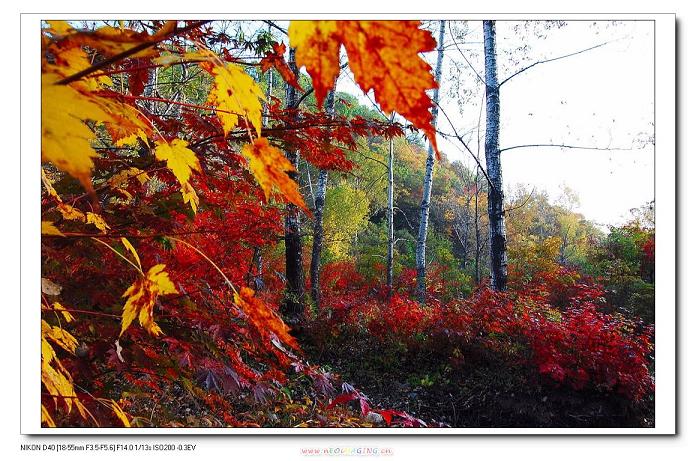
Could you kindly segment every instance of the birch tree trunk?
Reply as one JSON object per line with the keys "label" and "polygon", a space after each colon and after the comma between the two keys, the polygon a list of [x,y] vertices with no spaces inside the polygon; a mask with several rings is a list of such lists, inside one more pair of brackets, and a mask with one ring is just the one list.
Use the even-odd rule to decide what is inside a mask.
{"label": "birch tree trunk", "polygon": [[[426,246],[432,185],[432,181],[434,164],[434,150],[432,145],[429,145],[425,169],[422,200],[420,206],[420,218],[419,229],[416,246],[417,295],[420,302],[425,304],[426,296]],[[433,124],[436,128],[437,123],[439,96],[439,84],[441,80],[442,63],[444,51],[443,46],[445,26],[445,22],[443,19],[440,23],[437,60],[435,72],[435,79],[438,85],[435,89],[433,95],[434,104],[432,110],[433,120]]]}
{"label": "birch tree trunk", "polygon": [[480,191],[479,186],[479,172],[477,168],[475,179],[475,212],[474,216],[475,236],[475,272],[474,270],[476,286],[480,281],[480,256],[481,250],[479,205],[479,195]]}
{"label": "birch tree trunk", "polygon": [[[285,236],[286,288],[285,297],[282,304],[282,313],[290,323],[299,323],[304,315],[305,279],[303,268],[302,242],[301,235],[300,209],[292,204],[287,204],[285,220]],[[299,178],[299,152],[295,150],[290,150],[285,152],[288,159],[295,167],[295,171],[289,174],[290,178],[297,182]],[[287,83],[286,88],[286,107],[294,109],[298,99],[296,88]],[[288,63],[293,72],[297,75],[297,67],[295,61],[295,50],[290,48]]]}
{"label": "birch tree trunk", "polygon": [[[254,248],[252,265],[254,266],[255,270],[252,281],[253,285],[252,286],[255,291],[259,291],[264,288],[263,277],[263,256],[259,247]],[[273,91],[273,71],[269,70],[267,73],[267,79],[268,85],[266,93],[266,98],[269,102]],[[262,118],[262,126],[265,127],[268,125],[269,110],[269,103],[265,103],[264,112]],[[270,32],[270,25],[269,30]]]}
{"label": "birch tree trunk", "polygon": [[505,225],[503,203],[503,184],[499,145],[500,117],[500,108],[499,85],[497,73],[497,62],[495,21],[483,21],[485,68],[486,102],[486,118],[485,151],[487,174],[492,184],[488,191],[488,206],[490,241],[491,275],[491,285],[494,290],[502,291],[506,289],[507,277],[507,262]]}
{"label": "birch tree trunk", "polygon": [[[388,165],[388,179],[387,202],[387,223],[388,227],[387,232],[387,295],[389,299],[391,298],[393,287],[394,236],[394,176],[393,172],[394,166],[394,151],[393,138],[389,138]],[[393,112],[389,121],[393,122],[395,114]]]}
{"label": "birch tree trunk", "polygon": [[[323,243],[323,215],[327,188],[328,174],[328,170],[320,170],[318,178],[318,182],[316,194],[314,197],[315,210],[314,217],[313,242],[310,269],[311,296],[316,308],[320,307],[321,296],[319,284],[320,280],[320,260]],[[325,109],[329,117],[333,117],[335,108],[335,89],[328,92],[325,102]]]}

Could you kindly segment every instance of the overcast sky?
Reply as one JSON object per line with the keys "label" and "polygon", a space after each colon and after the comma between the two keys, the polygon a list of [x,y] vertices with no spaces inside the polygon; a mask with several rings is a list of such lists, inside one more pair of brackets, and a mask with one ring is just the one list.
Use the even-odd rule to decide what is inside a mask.
{"label": "overcast sky", "polygon": [[[628,150],[583,150],[552,148],[531,148],[515,149],[502,153],[503,176],[507,189],[521,183],[537,190],[546,190],[553,200],[565,185],[578,193],[580,201],[578,211],[599,224],[621,224],[627,219],[631,208],[638,207],[654,198],[653,144],[641,142],[653,136],[654,90],[653,23],[649,21],[606,22],[572,21],[558,27],[533,26],[499,20],[497,27],[500,79],[535,61],[565,55],[606,42],[603,46],[574,56],[536,66],[512,79],[501,88],[501,148],[525,144],[552,143]],[[483,76],[483,61],[480,20],[466,24],[453,22],[451,29],[460,48],[454,46],[449,25],[445,37],[446,48],[441,95],[441,104],[460,133],[466,133],[476,126],[481,102],[481,87],[471,67]],[[473,168],[474,161],[454,143],[440,137],[438,144],[449,158],[461,160]],[[349,77],[339,81],[339,90],[358,93]],[[438,125],[439,130],[451,132],[448,122],[441,116]],[[476,151],[476,134],[469,139],[471,149]],[[426,57],[434,64],[435,54]],[[470,61],[470,68],[462,54]]]}

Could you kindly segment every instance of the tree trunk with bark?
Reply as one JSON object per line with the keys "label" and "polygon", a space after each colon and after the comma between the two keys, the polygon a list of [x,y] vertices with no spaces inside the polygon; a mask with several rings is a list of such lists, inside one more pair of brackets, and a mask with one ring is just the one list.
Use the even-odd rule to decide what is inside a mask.
{"label": "tree trunk with bark", "polygon": [[[387,283],[387,290],[388,298],[391,298],[393,287],[394,236],[394,176],[393,172],[394,166],[394,149],[393,138],[389,138],[388,163],[388,179],[387,202]],[[389,121],[393,122],[395,114],[393,112]]]}
{"label": "tree trunk with bark", "polygon": [[[428,148],[428,152],[425,169],[422,200],[420,206],[420,221],[416,247],[417,294],[418,299],[421,303],[425,303],[426,297],[426,246],[432,185],[432,181],[434,165],[434,149],[431,143]],[[433,100],[434,104],[432,109],[433,125],[437,126],[438,107],[439,99],[439,84],[441,80],[442,64],[444,50],[443,46],[445,27],[445,20],[440,21],[437,61],[435,72],[435,79],[438,85],[435,89],[433,95]]]}
{"label": "tree trunk with bark", "polygon": [[476,285],[478,285],[480,281],[480,261],[481,249],[480,226],[479,203],[479,195],[480,191],[479,184],[479,172],[477,168],[475,179],[475,212],[474,216],[475,236],[475,268],[474,272]]}
{"label": "tree trunk with bark", "polygon": [[507,264],[505,224],[503,202],[504,202],[502,173],[499,144],[500,118],[500,108],[499,85],[497,71],[497,59],[495,21],[483,21],[485,68],[486,102],[486,122],[485,145],[486,168],[491,184],[488,191],[488,205],[490,244],[491,274],[491,287],[498,291],[505,291],[507,282]]}
{"label": "tree trunk with bark", "polygon": [[[298,323],[303,319],[305,302],[305,278],[303,264],[301,228],[301,211],[295,204],[288,204],[286,209],[285,224],[285,237],[286,287],[285,296],[281,308],[281,312],[290,323]],[[299,178],[299,152],[295,150],[288,150],[285,155],[295,168],[294,172],[289,173],[289,177],[296,182]],[[294,86],[286,84],[286,107],[293,108],[297,105],[298,95]],[[297,67],[295,61],[295,50],[290,48],[288,63],[293,72],[297,75]]]}
{"label": "tree trunk with bark", "polygon": [[[311,296],[316,308],[320,307],[321,296],[319,284],[320,280],[320,261],[323,242],[323,216],[326,194],[328,178],[328,170],[320,170],[318,180],[316,194],[314,197],[314,219],[313,240],[310,270]],[[325,109],[329,117],[333,117],[335,108],[335,89],[328,92],[325,102]]]}

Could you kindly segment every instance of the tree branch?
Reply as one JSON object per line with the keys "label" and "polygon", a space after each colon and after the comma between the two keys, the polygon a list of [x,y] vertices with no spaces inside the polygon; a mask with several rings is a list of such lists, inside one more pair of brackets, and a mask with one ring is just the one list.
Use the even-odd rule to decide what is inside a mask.
{"label": "tree branch", "polygon": [[499,149],[499,153],[510,150],[522,148],[541,147],[553,147],[571,149],[589,150],[608,151],[630,151],[634,148],[616,148],[606,147],[608,148],[585,146],[579,146],[560,144],[556,144],[550,143],[548,144],[527,144],[508,147],[501,149]]}
{"label": "tree branch", "polygon": [[[478,72],[469,61],[462,51],[459,47],[459,45],[455,40],[454,44],[459,52],[466,62],[471,69],[475,74],[479,80],[479,81],[485,85],[485,81],[484,80]],[[452,22],[448,22],[448,26],[450,33],[452,37],[454,36],[452,32],[451,23]]]}
{"label": "tree branch", "polygon": [[551,62],[576,55],[598,48],[614,41],[614,40],[595,45],[591,47],[568,54],[548,59],[535,62],[517,71],[498,84],[499,89],[502,85],[514,77],[528,70],[537,65]]}
{"label": "tree branch", "polygon": [[481,164],[479,160],[477,155],[474,154],[463,139],[458,133],[451,120],[447,114],[440,105],[438,102],[439,111],[444,115],[451,127],[454,132],[454,136],[466,149],[471,155],[474,159],[478,167],[483,174],[492,190],[496,191],[498,190],[492,182],[489,177],[486,171]]}
{"label": "tree branch", "polygon": [[96,71],[146,49],[153,46],[162,41],[175,35],[194,29],[203,25],[211,21],[206,20],[195,22],[180,29],[178,28],[169,33],[150,41],[142,43],[91,66],[83,70],[61,80],[57,84],[65,85],[78,80]]}
{"label": "tree branch", "polygon": [[282,33],[286,35],[288,35],[288,34],[287,30],[284,29],[279,26],[274,22],[269,20],[264,20],[263,22],[271,27],[276,29]]}

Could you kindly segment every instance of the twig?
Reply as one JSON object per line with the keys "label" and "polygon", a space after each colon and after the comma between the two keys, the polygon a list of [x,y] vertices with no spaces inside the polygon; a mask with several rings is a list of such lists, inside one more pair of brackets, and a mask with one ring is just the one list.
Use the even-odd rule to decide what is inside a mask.
{"label": "twig", "polygon": [[142,43],[102,61],[57,82],[58,84],[65,85],[78,80],[86,76],[112,64],[155,45],[160,42],[174,35],[189,31],[205,24],[210,21],[205,20],[203,21],[198,21],[180,29],[176,29],[171,32],[160,37],[154,40]]}

